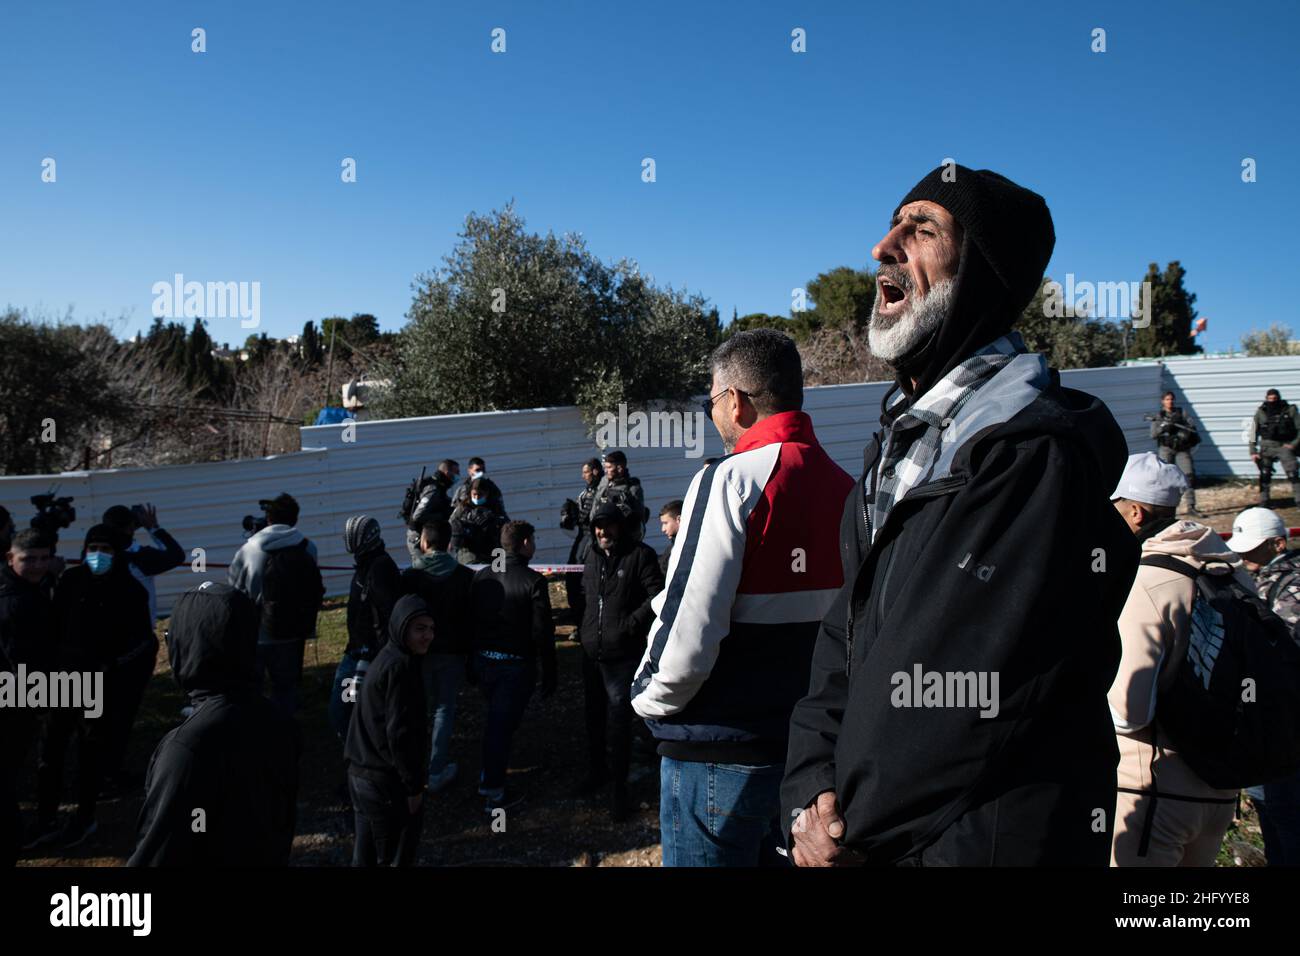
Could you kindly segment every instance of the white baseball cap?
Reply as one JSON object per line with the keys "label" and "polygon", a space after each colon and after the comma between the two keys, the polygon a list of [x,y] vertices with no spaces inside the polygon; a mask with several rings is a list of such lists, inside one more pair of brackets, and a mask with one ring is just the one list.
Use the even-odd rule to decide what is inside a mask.
{"label": "white baseball cap", "polygon": [[1111,497],[1112,501],[1122,498],[1155,506],[1176,507],[1187,488],[1187,481],[1180,469],[1174,465],[1163,462],[1152,451],[1130,455],[1119,482]]}
{"label": "white baseball cap", "polygon": [[1246,553],[1252,551],[1268,540],[1279,537],[1289,539],[1289,530],[1279,513],[1264,507],[1253,507],[1243,511],[1234,518],[1231,536],[1227,543],[1232,550],[1238,553]]}

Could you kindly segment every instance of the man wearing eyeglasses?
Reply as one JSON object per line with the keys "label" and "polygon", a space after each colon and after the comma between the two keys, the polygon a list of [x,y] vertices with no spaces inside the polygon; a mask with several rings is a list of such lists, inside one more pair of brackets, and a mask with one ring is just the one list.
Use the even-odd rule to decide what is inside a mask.
{"label": "man wearing eyeglasses", "polygon": [[776,330],[758,329],[732,335],[711,357],[712,385],[705,407],[729,454],[695,474],[687,494],[668,567],[666,587],[651,601],[656,617],[632,687],[633,707],[656,737],[661,761],[660,816],[664,866],[747,866],[783,864],[779,801],[791,712],[808,687],[812,653],[821,620],[844,581],[839,551],[839,517],[854,481],[820,447],[803,404],[801,359],[792,339]]}

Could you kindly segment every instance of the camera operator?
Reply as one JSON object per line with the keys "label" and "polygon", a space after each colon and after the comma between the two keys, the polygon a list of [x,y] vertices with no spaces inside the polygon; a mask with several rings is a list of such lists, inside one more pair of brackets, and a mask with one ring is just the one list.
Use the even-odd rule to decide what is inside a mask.
{"label": "camera operator", "polygon": [[65,561],[57,555],[58,535],[60,531],[69,527],[77,519],[72,496],[57,497],[52,493],[47,494],[31,496],[30,501],[36,509],[36,515],[30,520],[30,527],[46,533],[53,542],[54,553],[51,559],[49,569],[50,585],[61,576],[65,568]]}
{"label": "camera operator", "polygon": [[[113,505],[104,512],[102,522],[119,530],[132,542],[125,554],[132,574],[145,587],[149,597],[149,619],[151,628],[157,619],[156,606],[156,589],[152,578],[182,565],[186,560],[185,552],[172,536],[158,524],[156,508],[150,503],[129,508],[123,505]],[[144,546],[134,540],[136,532],[142,527],[147,530],[156,547]]]}
{"label": "camera operator", "polygon": [[305,642],[314,636],[317,616],[324,594],[315,545],[296,529],[300,509],[293,496],[283,493],[271,500],[259,502],[265,512],[267,525],[254,532],[236,554],[229,569],[228,583],[246,593],[260,609],[260,620],[257,658],[259,681],[269,676],[272,702],[290,717],[295,713],[302,674]]}
{"label": "camera operator", "polygon": [[1173,391],[1166,391],[1162,397],[1162,409],[1154,416],[1149,416],[1151,437],[1157,442],[1157,454],[1161,462],[1177,465],[1187,480],[1187,487],[1180,502],[1179,511],[1199,516],[1195,499],[1195,474],[1191,451],[1202,441],[1193,422],[1184,409],[1175,405],[1175,397]]}

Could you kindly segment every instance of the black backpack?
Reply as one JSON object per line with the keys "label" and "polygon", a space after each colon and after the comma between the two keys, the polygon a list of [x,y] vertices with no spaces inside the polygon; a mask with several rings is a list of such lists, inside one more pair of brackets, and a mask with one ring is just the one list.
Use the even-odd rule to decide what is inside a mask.
{"label": "black backpack", "polygon": [[267,551],[261,591],[261,611],[262,629],[270,640],[279,641],[304,640],[314,636],[316,619],[324,594],[323,581],[317,564],[308,551],[308,540],[295,546]]}
{"label": "black backpack", "polygon": [[[1232,790],[1274,781],[1300,771],[1300,648],[1287,626],[1256,594],[1242,587],[1232,576],[1201,573],[1173,556],[1149,555],[1140,564],[1159,567],[1193,578],[1196,590],[1191,613],[1187,652],[1168,691],[1161,694],[1156,707],[1159,725],[1194,772],[1213,788]],[[1250,700],[1244,700],[1247,680],[1254,682]]]}

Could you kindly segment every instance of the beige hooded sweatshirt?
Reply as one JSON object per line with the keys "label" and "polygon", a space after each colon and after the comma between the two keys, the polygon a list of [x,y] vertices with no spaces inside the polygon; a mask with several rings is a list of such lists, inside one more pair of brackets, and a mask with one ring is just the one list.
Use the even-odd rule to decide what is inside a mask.
{"label": "beige hooded sweatshirt", "polygon": [[[1146,791],[1151,789],[1153,769],[1158,791],[1193,798],[1225,799],[1235,797],[1236,791],[1215,790],[1198,777],[1171,747],[1171,741],[1154,720],[1159,694],[1171,686],[1178,667],[1186,654],[1190,615],[1196,586],[1194,579],[1159,567],[1141,566],[1118,622],[1123,652],[1117,674],[1108,696],[1120,752],[1118,787]],[[1204,568],[1209,573],[1237,575],[1238,581],[1253,594],[1251,579],[1240,559],[1211,528],[1192,521],[1178,521],[1142,543],[1142,558],[1156,554],[1173,556],[1194,568]],[[1153,728],[1159,748],[1153,755]]]}

